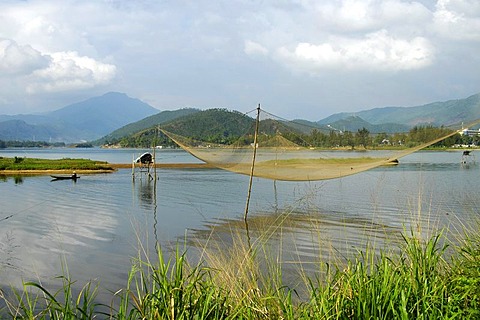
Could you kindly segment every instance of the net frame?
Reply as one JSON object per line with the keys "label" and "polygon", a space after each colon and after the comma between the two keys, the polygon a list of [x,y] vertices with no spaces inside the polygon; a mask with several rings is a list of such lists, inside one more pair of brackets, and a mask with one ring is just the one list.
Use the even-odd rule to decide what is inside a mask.
{"label": "net frame", "polygon": [[[253,176],[268,179],[286,181],[313,181],[339,178],[355,174],[381,166],[394,163],[399,159],[462,132],[463,128],[450,127],[453,131],[424,143],[419,144],[409,148],[381,153],[376,153],[374,157],[360,157],[358,153],[353,157],[346,157],[344,153],[340,154],[334,151],[301,146],[285,138],[285,130],[294,130],[292,126],[285,125],[295,122],[278,117],[261,109],[262,114],[261,121],[270,126],[270,134],[267,134],[267,129],[259,129],[258,141],[256,145],[241,143],[236,143],[229,145],[216,144],[211,142],[200,141],[174,133],[163,128],[159,129],[183,149],[195,157],[215,167],[244,175],[249,175],[253,172]],[[252,153],[256,151],[255,171],[252,170]],[[252,127],[247,130],[246,135],[251,137],[256,128]],[[471,127],[480,123],[479,118],[466,126]],[[267,122],[271,119],[276,119],[276,124]],[[257,109],[245,113],[246,116]],[[238,139],[245,142],[246,138]],[[219,128],[210,128],[215,131]]]}

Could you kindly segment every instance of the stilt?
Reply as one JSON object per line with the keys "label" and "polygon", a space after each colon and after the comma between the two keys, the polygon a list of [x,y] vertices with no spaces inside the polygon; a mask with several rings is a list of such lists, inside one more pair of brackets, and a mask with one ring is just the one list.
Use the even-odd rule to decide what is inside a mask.
{"label": "stilt", "polygon": [[259,128],[260,105],[261,104],[258,104],[257,111],[256,124],[254,138],[254,149],[253,153],[251,169],[249,183],[248,192],[246,202],[245,212],[244,216],[244,220],[247,221],[248,212],[249,208],[249,204],[251,195],[251,191],[253,179],[255,163],[257,150],[257,139]]}

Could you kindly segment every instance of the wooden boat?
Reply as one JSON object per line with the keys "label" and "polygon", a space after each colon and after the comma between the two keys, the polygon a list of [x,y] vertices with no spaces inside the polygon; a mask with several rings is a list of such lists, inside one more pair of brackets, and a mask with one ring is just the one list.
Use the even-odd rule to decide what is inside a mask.
{"label": "wooden boat", "polygon": [[80,178],[80,177],[75,174],[68,176],[61,176],[51,175],[52,179],[52,181],[57,180],[73,180],[75,181]]}

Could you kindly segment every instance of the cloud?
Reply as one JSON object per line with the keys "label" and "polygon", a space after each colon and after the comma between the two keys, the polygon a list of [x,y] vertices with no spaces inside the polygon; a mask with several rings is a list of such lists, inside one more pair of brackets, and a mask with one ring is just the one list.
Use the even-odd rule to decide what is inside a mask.
{"label": "cloud", "polygon": [[378,32],[367,34],[363,39],[347,38],[335,38],[328,42],[317,44],[313,44],[305,42],[297,44],[294,50],[290,50],[284,47],[280,48],[278,52],[279,58],[293,69],[303,70],[313,74],[331,69],[356,70],[381,71],[395,71],[419,69],[431,65],[434,59],[434,51],[428,40],[422,37],[416,37],[412,39],[402,39],[390,36],[386,30],[382,30]]}
{"label": "cloud", "polygon": [[268,53],[268,49],[261,45],[261,44],[248,40],[245,41],[244,52],[248,55],[267,55]]}
{"label": "cloud", "polygon": [[116,73],[116,66],[109,64],[105,64],[85,56],[80,56],[77,52],[72,51],[68,52],[59,52],[51,54],[52,59],[50,65],[46,68],[34,71],[31,76],[31,82],[26,89],[28,93],[49,92],[55,92],[91,88],[100,85],[106,84],[114,78]]}
{"label": "cloud", "polygon": [[408,2],[396,0],[343,0],[339,1],[328,1],[320,2],[310,9],[317,17],[317,22],[322,29],[332,32],[371,32],[385,27],[402,29],[411,24],[415,24],[418,26],[430,19],[431,13],[425,6],[418,2],[414,1]]}
{"label": "cloud", "polygon": [[[238,0],[226,4],[213,1],[97,1],[89,0],[81,1],[67,0],[55,3],[38,0],[18,1],[0,1],[0,34],[11,42],[5,42],[0,52],[0,97],[40,110],[101,94],[103,89],[123,91],[133,96],[153,102],[156,107],[177,108],[190,104],[210,107],[247,104],[262,94],[280,109],[291,110],[289,101],[304,101],[306,113],[315,105],[327,101],[329,106],[354,108],[350,104],[371,105],[426,102],[448,98],[462,97],[477,91],[480,77],[477,71],[480,59],[476,53],[480,48],[480,2],[476,0],[270,0],[260,1]],[[353,93],[342,102],[337,98],[330,101],[331,89],[319,90],[325,83],[327,78],[332,88]],[[384,92],[384,102],[363,90],[356,90],[361,86]],[[4,53],[9,44],[8,59]]]}
{"label": "cloud", "polygon": [[34,71],[48,66],[50,59],[48,56],[42,54],[38,51],[28,45],[22,46],[18,45],[15,41],[7,39],[0,39],[0,76],[14,76],[30,74]]}
{"label": "cloud", "polygon": [[438,33],[438,34],[451,40],[469,40],[480,41],[480,3],[476,0],[439,0],[436,5],[436,9],[434,13],[434,28]]}

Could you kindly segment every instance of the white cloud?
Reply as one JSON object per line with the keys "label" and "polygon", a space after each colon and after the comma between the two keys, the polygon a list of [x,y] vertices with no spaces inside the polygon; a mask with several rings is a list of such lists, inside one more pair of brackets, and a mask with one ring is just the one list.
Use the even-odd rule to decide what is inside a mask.
{"label": "white cloud", "polygon": [[[48,99],[82,97],[97,95],[102,89],[123,91],[138,98],[156,102],[157,107],[183,107],[186,100],[192,105],[218,106],[243,104],[252,98],[252,85],[258,93],[280,92],[276,96],[265,95],[276,105],[288,107],[286,96],[293,101],[301,99],[315,104],[331,94],[332,90],[318,91],[318,83],[328,78],[332,87],[353,92],[361,85],[372,84],[395,103],[396,92],[402,92],[402,103],[409,99],[407,93],[413,90],[439,101],[439,91],[446,97],[457,88],[454,97],[478,91],[480,57],[475,53],[480,51],[480,0],[266,0],[262,1],[236,0],[227,3],[203,0],[193,1],[80,1],[68,0],[51,2],[38,0],[18,1],[0,1],[0,36],[13,40],[17,47],[10,48],[9,59],[3,57],[0,75],[0,97],[26,105],[24,99],[30,99],[31,109],[38,103],[38,109],[53,108]],[[328,105],[340,107],[361,100],[364,107],[372,97],[355,97],[345,98],[343,104],[337,99]],[[320,77],[303,77],[306,72]],[[444,89],[439,90],[435,87],[440,81]],[[7,70],[16,76],[6,77]],[[358,90],[360,96],[366,90]],[[25,94],[27,87],[31,95]]]}
{"label": "white cloud", "polygon": [[431,64],[434,58],[434,53],[430,44],[427,39],[420,37],[416,37],[412,39],[401,39],[390,36],[387,31],[383,30],[378,32],[366,35],[363,39],[341,38],[330,39],[332,41],[319,44],[303,43],[299,43],[293,51],[284,47],[279,50],[279,57],[288,64],[291,68],[303,70],[313,74],[330,69],[381,71],[393,71],[419,69],[427,66]]}
{"label": "white cloud", "polygon": [[453,40],[469,40],[480,41],[480,2],[476,0],[439,0],[436,5],[436,9],[434,15],[434,27],[441,37],[443,36]]}
{"label": "white cloud", "polygon": [[245,41],[244,52],[248,55],[267,55],[269,50],[260,44],[253,41],[247,40]]}
{"label": "white cloud", "polygon": [[318,17],[318,23],[325,29],[335,32],[353,31],[354,32],[370,32],[389,26],[389,28],[404,28],[410,24],[418,24],[427,21],[431,14],[427,8],[418,2],[407,2],[396,0],[342,0],[340,1],[332,1],[322,2],[314,7],[314,12]]}
{"label": "white cloud", "polygon": [[18,45],[15,41],[7,39],[0,39],[0,76],[15,76],[29,74],[35,70],[48,66],[50,58],[42,54],[28,45],[22,46]]}
{"label": "white cloud", "polygon": [[79,56],[77,52],[69,51],[71,52],[59,52],[51,54],[52,60],[49,66],[43,69],[37,70],[33,72],[31,78],[32,82],[27,87],[27,93],[48,92],[55,92],[91,88],[100,85],[106,84],[114,78],[116,73],[116,66],[109,64],[105,64],[85,56]]}

